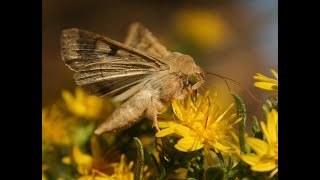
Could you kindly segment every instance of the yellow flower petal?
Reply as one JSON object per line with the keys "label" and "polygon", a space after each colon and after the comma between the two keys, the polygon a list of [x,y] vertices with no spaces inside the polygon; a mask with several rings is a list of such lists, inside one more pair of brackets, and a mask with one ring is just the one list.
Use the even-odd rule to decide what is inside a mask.
{"label": "yellow flower petal", "polygon": [[179,140],[175,146],[175,148],[181,151],[185,152],[194,151],[200,149],[205,146],[204,145],[203,143],[199,138],[193,137],[185,137],[187,138],[183,138]]}
{"label": "yellow flower petal", "polygon": [[267,115],[267,120],[268,124],[266,125],[262,120],[261,123],[261,127],[268,142],[272,144],[276,144],[278,141],[278,115],[277,111],[273,109],[271,113],[268,112]]}
{"label": "yellow flower petal", "polygon": [[257,73],[253,78],[258,81],[266,82],[274,84],[276,84],[279,82],[277,80],[270,78],[259,73]]}
{"label": "yellow flower petal", "polygon": [[174,128],[174,132],[179,135],[185,137],[191,136],[190,135],[190,129],[188,127],[178,124],[176,124]]}
{"label": "yellow flower petal", "polygon": [[82,165],[89,167],[91,167],[93,162],[93,158],[90,156],[82,152],[81,151],[77,146],[74,146],[73,149],[73,155],[74,159],[77,164]]}
{"label": "yellow flower petal", "polygon": [[278,78],[278,74],[275,70],[271,69],[270,70],[270,71],[277,80]]}
{"label": "yellow flower petal", "polygon": [[276,168],[277,167],[277,163],[276,165],[275,161],[271,160],[269,161],[259,161],[261,162],[257,163],[256,164],[251,166],[251,168],[253,171],[262,172],[270,171]]}
{"label": "yellow flower petal", "polygon": [[248,164],[252,166],[253,165],[254,165],[260,161],[260,156],[257,155],[252,153],[253,154],[245,154],[241,155],[242,160]]}
{"label": "yellow flower petal", "polygon": [[243,119],[241,118],[237,118],[239,119],[235,119],[237,120],[233,123],[231,124],[234,125],[238,123]]}
{"label": "yellow flower petal", "polygon": [[65,90],[62,91],[62,96],[63,100],[67,103],[65,104],[70,104],[68,103],[72,102],[73,98],[72,94],[69,92]]}
{"label": "yellow flower petal", "polygon": [[227,152],[231,149],[233,148],[224,145],[218,142],[214,142],[216,143],[213,143],[214,147],[218,149],[223,152]]}
{"label": "yellow flower petal", "polygon": [[173,111],[178,118],[178,119],[183,120],[183,116],[182,109],[181,110],[182,106],[179,105],[179,100],[173,100],[172,103],[172,107]]}
{"label": "yellow flower petal", "polygon": [[268,144],[264,141],[256,138],[248,137],[247,140],[248,145],[259,155],[262,155],[267,153],[268,149]]}
{"label": "yellow flower petal", "polygon": [[270,132],[271,143],[276,143],[278,140],[278,112],[274,109],[272,109],[272,110],[268,117],[268,125],[267,123],[268,129],[269,134]]}
{"label": "yellow flower petal", "polygon": [[266,137],[266,139],[270,144],[272,141],[272,137],[271,137],[266,125],[262,120],[260,124],[261,126],[261,128],[263,132],[265,137]]}
{"label": "yellow flower petal", "polygon": [[158,124],[159,128],[165,128],[169,127],[169,122],[158,121]]}
{"label": "yellow flower petal", "polygon": [[273,83],[265,82],[258,82],[254,83],[254,86],[262,89],[265,90],[273,92],[277,90],[278,87]]}
{"label": "yellow flower petal", "polygon": [[226,112],[224,112],[219,116],[215,122],[217,123],[218,122],[222,119],[227,112],[228,111],[233,107],[234,103],[233,103],[224,111]]}
{"label": "yellow flower petal", "polygon": [[174,130],[171,128],[165,128],[167,129],[163,129],[156,133],[156,137],[163,137],[174,134]]}

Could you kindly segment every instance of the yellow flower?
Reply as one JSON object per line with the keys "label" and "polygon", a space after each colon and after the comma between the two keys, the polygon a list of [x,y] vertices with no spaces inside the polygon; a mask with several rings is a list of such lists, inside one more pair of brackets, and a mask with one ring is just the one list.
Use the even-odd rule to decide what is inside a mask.
{"label": "yellow flower", "polygon": [[[133,161],[130,161],[128,165],[127,164],[126,156],[123,154],[122,153],[119,163],[113,163],[112,165],[114,168],[114,173],[111,177],[114,179],[119,180],[133,180],[134,178],[134,174],[132,171],[134,163]],[[148,173],[148,166],[145,165],[143,169],[143,174],[144,172],[143,179],[149,179],[147,178],[151,175],[149,171]]]}
{"label": "yellow flower", "polygon": [[274,79],[270,78],[263,75],[259,73],[256,73],[256,74],[253,78],[258,81],[254,83],[254,87],[255,86],[258,88],[267,92],[274,93],[278,94],[278,74],[275,70],[271,69],[270,70],[270,71],[273,75],[276,78]]}
{"label": "yellow flower", "polygon": [[[121,155],[120,162],[109,163],[104,160],[105,158],[99,143],[96,138],[96,136],[92,136],[91,141],[91,149],[92,155],[88,154],[82,152],[78,146],[73,146],[72,152],[72,156],[67,156],[62,159],[62,162],[66,164],[70,164],[74,163],[75,164],[80,175],[79,180],[134,180],[134,175],[132,171],[133,165],[133,160],[128,165],[127,163],[125,155]],[[150,176],[150,172],[148,172],[148,168],[146,165],[144,168],[144,178],[148,178]]]}
{"label": "yellow flower", "polygon": [[[126,158],[124,154],[121,155],[120,162],[118,162],[110,164],[110,167],[114,168],[113,169],[113,174],[108,175],[110,174],[105,173],[93,168],[93,158],[89,155],[82,153],[81,151],[76,148],[74,151],[74,157],[78,168],[78,172],[82,175],[79,179],[80,180],[92,179],[93,180],[133,180],[134,178],[134,174],[132,170],[133,168],[133,161],[131,161],[128,165]],[[145,167],[145,171],[147,170]]]}
{"label": "yellow flower", "polygon": [[66,164],[70,164],[74,163],[76,165],[78,172],[81,176],[77,179],[82,180],[91,180],[104,179],[104,177],[107,177],[108,180],[110,176],[96,169],[98,167],[94,167],[97,160],[98,159],[94,159],[94,157],[88,154],[82,152],[79,147],[75,146],[73,146],[72,151],[72,156],[67,156],[62,159],[62,162]]}
{"label": "yellow flower", "polygon": [[75,164],[79,173],[83,179],[85,177],[90,177],[96,173],[97,177],[103,174],[109,174],[111,173],[113,168],[105,161],[104,160],[103,153],[100,145],[98,141],[96,136],[92,136],[90,140],[91,148],[92,155],[87,154],[82,152],[78,146],[74,145],[72,148],[72,152],[70,156],[65,156],[67,157],[62,158],[62,162],[66,164]]}
{"label": "yellow flower", "polygon": [[89,172],[92,168],[93,164],[93,158],[89,155],[82,152],[81,151],[77,146],[74,146],[73,149],[73,156],[74,160],[77,165],[78,172],[81,174],[85,174],[83,175],[89,174]]}
{"label": "yellow flower", "polygon": [[42,139],[43,143],[53,144],[62,145],[69,145],[71,141],[70,137],[68,135],[68,130],[69,124],[72,120],[69,118],[65,118],[61,113],[56,106],[51,107],[53,108],[47,109],[43,109],[42,112]]}
{"label": "yellow flower", "polygon": [[219,105],[215,103],[217,94],[211,98],[209,96],[209,91],[203,96],[198,93],[196,95],[195,103],[192,99],[192,93],[184,100],[173,100],[172,105],[173,110],[179,121],[169,120],[171,121],[161,121],[157,124],[163,129],[157,133],[155,137],[162,137],[172,135],[178,135],[182,136],[175,146],[176,149],[185,152],[194,151],[202,148],[205,146],[209,148],[213,148],[218,151],[229,153],[233,152],[233,150],[230,133],[233,131],[232,126],[239,120],[235,120],[236,115],[234,113],[228,117],[226,115],[229,110],[233,107],[232,103],[225,111],[221,111]]}
{"label": "yellow flower", "polygon": [[188,9],[182,9],[175,15],[174,20],[174,25],[176,29],[177,33],[185,38],[190,40],[200,47],[204,48],[213,47],[213,48],[220,47],[224,44],[226,40],[229,36],[229,27],[221,17],[210,10],[210,11],[203,9],[192,8]]}
{"label": "yellow flower", "polygon": [[[113,173],[112,175],[108,175],[100,171],[93,169],[91,175],[86,175],[82,176],[77,180],[134,180],[134,174],[132,171],[134,164],[132,160],[128,165],[127,163],[126,156],[123,154],[122,153],[120,160],[120,162],[112,163],[111,165],[113,168]],[[150,175],[151,174],[147,172],[148,168],[146,165],[143,170],[143,171],[145,174],[144,179],[147,179]]]}
{"label": "yellow flower", "polygon": [[113,163],[112,165],[114,168],[114,174],[112,176],[115,178],[113,179],[133,180],[134,178],[134,173],[132,172],[133,164],[134,164],[132,160],[127,166],[126,160],[127,162],[125,155],[121,155],[120,162],[118,163]]}
{"label": "yellow flower", "polygon": [[79,117],[81,117],[89,119],[97,119],[101,114],[103,110],[103,99],[100,98],[95,96],[91,96],[87,95],[84,91],[79,88],[76,88],[74,97],[70,92],[66,91],[62,91],[62,97],[69,111]]}
{"label": "yellow flower", "polygon": [[262,120],[261,122],[261,126],[264,134],[266,138],[267,142],[264,141],[256,138],[248,137],[247,140],[248,145],[253,149],[255,153],[245,154],[241,156],[242,160],[248,164],[251,165],[251,170],[259,172],[265,172],[273,170],[271,174],[273,176],[278,170],[278,112],[274,109],[272,109],[272,111],[267,113],[267,126]]}

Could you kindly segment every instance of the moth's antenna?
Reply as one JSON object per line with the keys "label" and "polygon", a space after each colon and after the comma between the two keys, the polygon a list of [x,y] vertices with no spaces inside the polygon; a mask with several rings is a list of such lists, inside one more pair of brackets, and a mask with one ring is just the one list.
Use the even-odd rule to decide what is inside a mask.
{"label": "moth's antenna", "polygon": [[227,81],[228,80],[230,80],[236,83],[243,89],[256,101],[260,103],[262,102],[256,98],[249,90],[241,86],[241,83],[231,78],[224,76],[219,75],[214,73],[208,72],[205,73],[208,74],[216,76],[223,79],[225,82],[229,91],[231,92],[231,89]]}

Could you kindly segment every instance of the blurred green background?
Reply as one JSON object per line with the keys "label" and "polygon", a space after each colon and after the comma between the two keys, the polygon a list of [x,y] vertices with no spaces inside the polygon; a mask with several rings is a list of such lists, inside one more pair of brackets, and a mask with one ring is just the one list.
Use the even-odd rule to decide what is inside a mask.
{"label": "blurred green background", "polygon": [[[60,55],[60,34],[63,29],[76,27],[97,33],[118,41],[123,42],[126,35],[128,26],[133,22],[142,22],[170,51],[178,51],[192,56],[198,64],[207,71],[230,77],[241,82],[243,87],[247,88],[251,91],[261,100],[266,96],[254,88],[252,76],[258,72],[270,76],[269,68],[278,69],[278,19],[277,0],[258,1],[222,0],[214,0],[184,1],[180,0],[170,1],[128,1],[121,0],[117,1],[85,0],[44,0],[43,4],[42,47],[42,91],[43,107],[51,104],[61,97],[61,89],[69,89],[73,91],[75,84],[72,77],[73,72],[64,65]],[[248,105],[248,113],[261,111],[261,106],[246,94],[244,90],[230,82],[232,89],[240,94]],[[212,86],[227,90],[222,80],[215,77],[207,76],[208,87]]]}

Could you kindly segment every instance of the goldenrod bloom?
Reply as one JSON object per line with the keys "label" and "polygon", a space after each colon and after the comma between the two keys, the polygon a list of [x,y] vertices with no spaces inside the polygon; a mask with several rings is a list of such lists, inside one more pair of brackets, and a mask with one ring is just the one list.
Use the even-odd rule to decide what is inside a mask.
{"label": "goldenrod bloom", "polygon": [[60,145],[66,145],[70,144],[71,141],[69,136],[68,135],[68,130],[70,119],[71,118],[65,118],[61,113],[56,106],[51,107],[53,108],[47,109],[43,109],[42,112],[42,139],[43,143],[55,144]]}
{"label": "goldenrod bloom", "polygon": [[255,86],[258,88],[267,92],[274,93],[278,94],[278,74],[275,70],[271,69],[270,70],[270,71],[273,75],[276,78],[274,79],[267,77],[259,73],[255,73],[257,74],[253,77],[257,82],[254,83],[254,87]]}
{"label": "goldenrod bloom", "polygon": [[73,95],[68,91],[62,91],[62,97],[69,111],[79,117],[82,117],[90,119],[96,119],[101,115],[103,108],[103,99],[99,98],[95,96],[91,96],[87,95],[84,91],[79,88],[75,88],[75,95]]}
{"label": "goldenrod bloom", "polygon": [[[104,161],[104,156],[101,148],[95,136],[93,136],[91,140],[91,147],[92,155],[87,154],[82,152],[79,147],[73,146],[72,152],[71,156],[64,157],[62,160],[65,164],[69,164],[73,163],[76,164],[78,172],[80,175],[79,180],[134,180],[133,166],[134,162],[132,161],[127,164],[126,158],[123,153],[120,158],[120,162],[110,163]],[[146,165],[144,168],[144,178],[150,177],[150,172],[148,172],[148,168]]]}
{"label": "goldenrod bloom", "polygon": [[248,137],[247,140],[248,145],[253,149],[255,153],[245,154],[241,156],[242,160],[248,164],[251,165],[251,170],[254,171],[261,172],[265,172],[273,170],[272,175],[273,175],[277,172],[278,168],[278,112],[274,109],[272,109],[272,111],[267,113],[267,126],[262,120],[261,123],[261,127],[266,138],[267,142],[264,141],[256,138]]}
{"label": "goldenrod bloom", "polygon": [[72,164],[72,163],[76,165],[78,172],[81,176],[81,178],[86,178],[90,179],[93,175],[98,176],[105,174],[110,174],[113,168],[112,169],[111,165],[104,161],[103,154],[101,147],[98,141],[96,136],[92,136],[90,140],[91,145],[91,149],[92,155],[88,154],[82,152],[79,147],[75,145],[72,147],[72,151],[70,156],[67,156],[62,159],[62,162],[66,164]]}
{"label": "goldenrod bloom", "polygon": [[[195,103],[192,99],[191,93],[185,100],[173,100],[172,105],[173,110],[178,119],[179,120],[163,121],[158,123],[159,127],[163,129],[157,133],[155,137],[162,137],[175,134],[183,137],[179,140],[175,146],[175,148],[181,151],[185,152],[194,151],[203,148],[205,145],[209,148],[213,148],[218,151],[225,152],[232,152],[233,150],[230,140],[229,134],[233,131],[232,125],[239,121],[235,121],[235,114],[228,117],[226,115],[229,110],[233,107],[233,103],[225,110],[221,112],[219,105],[215,103],[216,98],[211,98],[208,96],[209,92],[208,92],[203,96],[197,93],[196,96]],[[214,97],[216,97],[216,93]]]}
{"label": "goldenrod bloom", "polygon": [[[81,176],[78,180],[134,180],[134,173],[132,172],[133,166],[133,161],[131,161],[127,166],[127,161],[125,156],[126,155],[122,154],[119,163],[112,163],[111,165],[114,169],[113,168],[114,173],[112,175],[108,175],[100,171],[98,171],[94,169],[92,170],[92,174],[90,175]],[[143,171],[145,174],[143,179],[147,179],[150,175],[150,172],[146,173],[148,168],[146,165],[143,170]]]}

